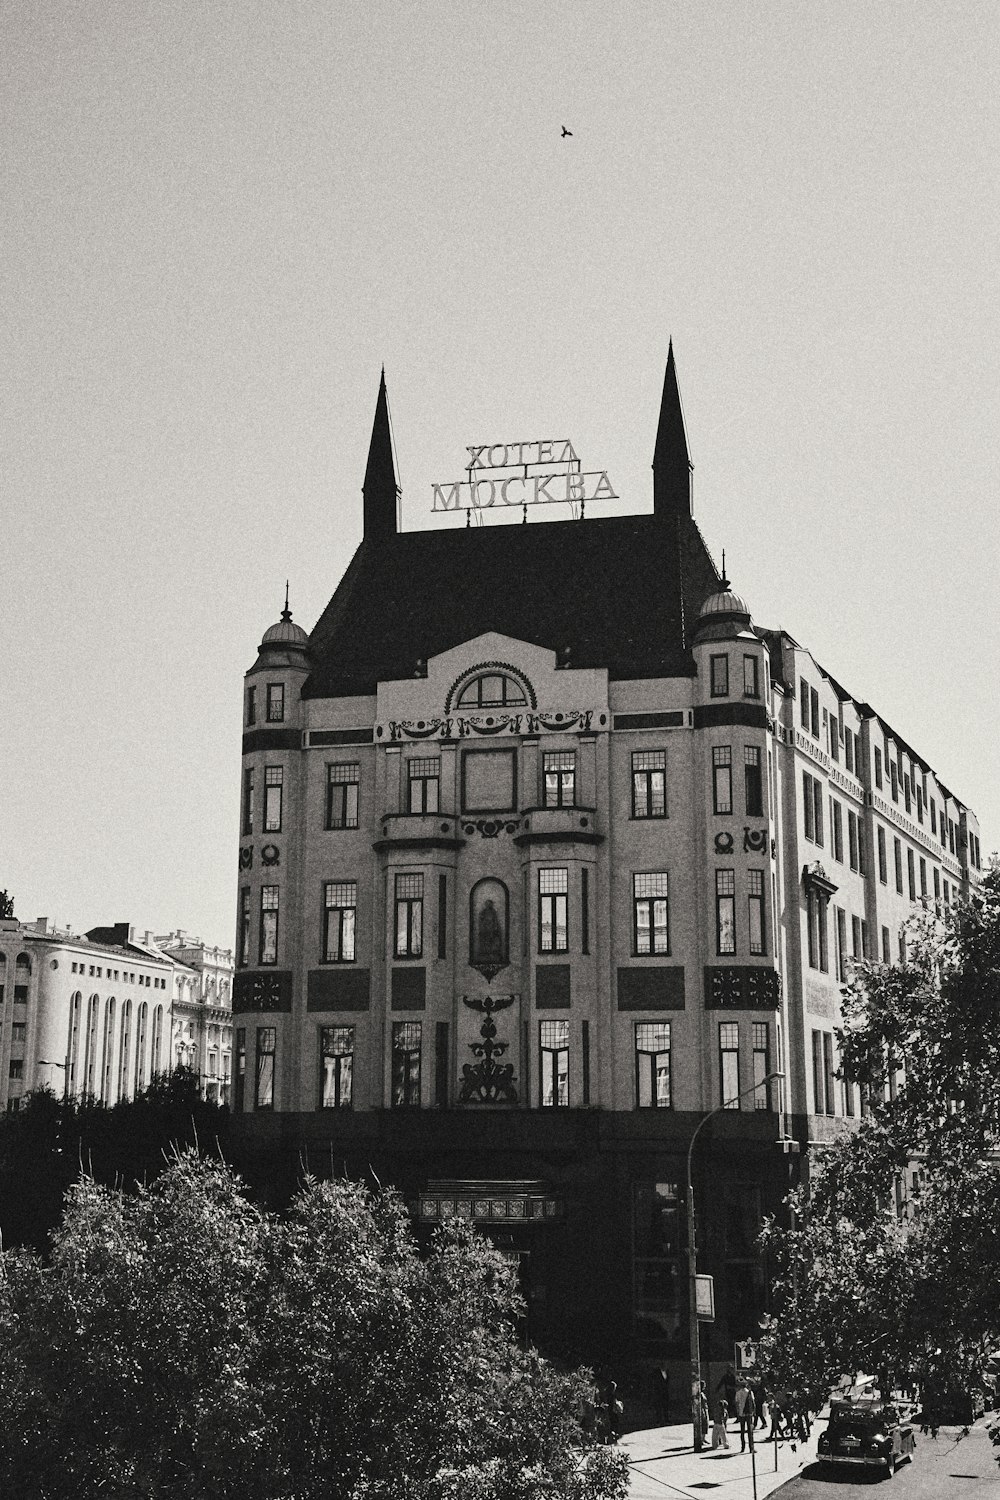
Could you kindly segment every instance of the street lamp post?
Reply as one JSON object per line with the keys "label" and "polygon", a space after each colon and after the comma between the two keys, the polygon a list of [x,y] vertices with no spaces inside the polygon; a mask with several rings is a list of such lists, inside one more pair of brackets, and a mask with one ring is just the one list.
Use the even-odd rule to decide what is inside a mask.
{"label": "street lamp post", "polygon": [[693,1432],[693,1451],[701,1451],[704,1441],[702,1418],[700,1358],[700,1335],[697,1309],[696,1224],[692,1172],[693,1151],[698,1135],[710,1119],[770,1082],[784,1078],[783,1070],[775,1070],[705,1114],[693,1131],[687,1153],[686,1185],[687,1189],[687,1216],[689,1287],[689,1344],[690,1350]]}

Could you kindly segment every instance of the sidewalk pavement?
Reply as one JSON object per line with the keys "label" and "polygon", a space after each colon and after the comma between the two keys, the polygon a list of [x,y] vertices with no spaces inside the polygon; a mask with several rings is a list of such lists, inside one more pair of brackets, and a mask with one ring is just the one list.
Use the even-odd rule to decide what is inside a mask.
{"label": "sidewalk pavement", "polygon": [[618,1444],[630,1455],[630,1500],[674,1500],[678,1496],[699,1500],[716,1490],[720,1500],[753,1500],[753,1462],[756,1468],[756,1496],[762,1500],[815,1459],[816,1425],[808,1444],[797,1443],[795,1449],[787,1438],[777,1443],[777,1473],[775,1469],[775,1443],[762,1441],[763,1429],[757,1429],[754,1457],[740,1450],[738,1425],[731,1421],[728,1431],[730,1448],[713,1450],[707,1446],[699,1453],[693,1452],[691,1423],[679,1424],[627,1433]]}

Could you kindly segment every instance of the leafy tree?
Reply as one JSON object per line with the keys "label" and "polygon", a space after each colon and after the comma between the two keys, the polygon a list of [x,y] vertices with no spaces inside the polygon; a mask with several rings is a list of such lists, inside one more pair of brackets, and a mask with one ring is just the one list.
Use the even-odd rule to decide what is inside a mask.
{"label": "leafy tree", "polygon": [[14,912],[14,902],[13,897],[9,895],[6,889],[0,890],[0,919],[13,918]]}
{"label": "leafy tree", "polygon": [[994,862],[976,893],[941,917],[924,913],[909,925],[906,961],[898,966],[860,963],[844,993],[840,1046],[844,1075],[861,1084],[870,1110],[857,1127],[821,1153],[811,1182],[789,1198],[790,1228],[768,1223],[763,1237],[776,1263],[776,1314],[765,1327],[761,1353],[775,1383],[820,1394],[842,1373],[864,1370],[888,1381],[907,1373],[933,1387],[977,1380],[987,1346],[1000,1339],[1000,1167],[995,1156],[1000,1113],[1000,871]]}
{"label": "leafy tree", "polygon": [[34,1500],[167,1497],[178,1500],[498,1500],[623,1500],[628,1485],[625,1455],[595,1445],[583,1420],[594,1394],[586,1373],[562,1373],[518,1346],[513,1331],[520,1305],[514,1271],[502,1255],[458,1220],[441,1227],[426,1258],[419,1256],[402,1200],[349,1182],[306,1182],[285,1218],[268,1215],[248,1202],[230,1169],[181,1152],[154,1183],[131,1194],[83,1178],[71,1189],[49,1268],[28,1251],[8,1251],[0,1263],[0,1492]]}

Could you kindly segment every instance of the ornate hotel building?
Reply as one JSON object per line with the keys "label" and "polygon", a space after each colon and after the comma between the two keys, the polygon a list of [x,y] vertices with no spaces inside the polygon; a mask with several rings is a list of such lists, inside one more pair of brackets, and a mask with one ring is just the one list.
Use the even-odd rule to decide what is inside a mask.
{"label": "ornate hotel building", "polygon": [[453,1212],[473,1219],[521,1257],[530,1335],[542,1348],[585,1357],[641,1386],[642,1372],[667,1367],[678,1413],[685,1405],[688,1335],[683,1195],[687,1146],[706,1112],[730,1101],[699,1137],[694,1162],[701,1270],[715,1274],[716,1320],[701,1341],[708,1360],[732,1359],[734,1340],[752,1336],[769,1291],[754,1237],[809,1153],[861,1109],[857,1090],[839,1079],[835,1037],[841,986],[858,956],[895,961],[908,917],[922,904],[960,900],[980,876],[977,821],[914,747],[786,633],[755,625],[748,603],[719,575],[692,515],[691,470],[671,350],[654,446],[652,514],[403,533],[383,378],[363,488],[364,539],[311,635],[283,611],[246,676],[234,1018],[234,1098],[240,1166],[288,1189],[303,1169],[376,1177],[403,1190],[421,1227]]}

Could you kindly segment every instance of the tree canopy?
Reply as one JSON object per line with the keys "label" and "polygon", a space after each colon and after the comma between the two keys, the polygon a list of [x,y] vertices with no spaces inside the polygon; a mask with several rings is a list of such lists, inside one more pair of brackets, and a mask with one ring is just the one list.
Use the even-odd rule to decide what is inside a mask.
{"label": "tree canopy", "polygon": [[897,966],[860,962],[844,992],[840,1043],[842,1075],[862,1085],[868,1108],[857,1127],[818,1154],[809,1184],[790,1195],[790,1227],[768,1224],[763,1239],[776,1269],[776,1312],[765,1328],[760,1355],[776,1383],[820,1395],[842,1374],[862,1370],[886,1380],[909,1376],[932,1387],[976,1382],[987,1350],[1000,1340],[1000,1164],[997,1159],[1000,1108],[1000,871],[994,863],[975,894],[943,913],[923,912],[908,925],[905,962]]}
{"label": "tree canopy", "polygon": [[458,1220],[440,1227],[427,1254],[419,1254],[402,1200],[352,1182],[306,1180],[288,1215],[278,1218],[251,1204],[228,1167],[182,1151],[154,1183],[129,1194],[82,1177],[70,1191],[48,1267],[30,1250],[7,1251],[0,1264],[0,1492],[34,1500],[167,1497],[175,1500],[497,1500],[622,1500],[628,1484],[624,1454],[598,1446],[586,1428],[594,1391],[585,1373],[562,1373],[519,1344],[514,1333],[520,1306],[515,1270],[502,1254]]}

